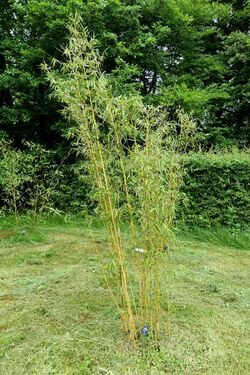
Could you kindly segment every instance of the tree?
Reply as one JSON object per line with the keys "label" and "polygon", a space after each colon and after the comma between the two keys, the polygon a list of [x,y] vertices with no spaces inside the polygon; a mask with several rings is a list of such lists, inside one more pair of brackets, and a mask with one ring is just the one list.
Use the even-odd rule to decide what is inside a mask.
{"label": "tree", "polygon": [[67,0],[57,1],[47,0],[13,1],[2,0],[0,7],[0,29],[1,33],[0,48],[0,130],[15,138],[16,144],[20,144],[23,139],[39,140],[51,147],[65,145],[61,136],[62,130],[67,126],[59,113],[61,106],[49,96],[49,87],[39,65],[44,61],[49,62],[55,57],[60,59],[67,37],[66,25],[71,13],[78,12],[82,17],[84,24],[98,40],[98,47],[105,56],[102,67],[119,92],[139,90],[145,97],[146,102],[165,105],[171,117],[178,106],[192,112],[199,121],[205,140],[209,146],[217,144],[234,143],[246,144],[249,132],[249,124],[247,114],[249,107],[249,19],[250,11],[249,2],[244,0],[223,0],[215,2],[208,0],[197,0],[194,7],[192,0]]}
{"label": "tree", "polygon": [[0,129],[9,135],[18,147],[23,140],[31,139],[45,143],[51,147],[54,142],[61,141],[57,129],[57,122],[62,119],[58,112],[59,107],[56,102],[48,97],[49,93],[48,86],[40,67],[41,63],[54,57],[60,56],[60,44],[64,43],[66,36],[65,25],[68,15],[72,10],[73,2],[64,1],[62,5],[57,5],[63,2],[41,1],[7,1],[1,2],[0,17],[1,36],[0,45],[0,68],[1,72],[0,81],[1,106],[0,111]]}

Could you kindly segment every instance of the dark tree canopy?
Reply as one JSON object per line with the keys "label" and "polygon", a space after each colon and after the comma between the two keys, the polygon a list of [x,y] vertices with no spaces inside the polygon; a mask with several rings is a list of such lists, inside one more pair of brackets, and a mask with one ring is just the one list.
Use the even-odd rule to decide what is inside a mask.
{"label": "dark tree canopy", "polygon": [[110,74],[110,79],[116,90],[123,93],[139,89],[148,102],[165,105],[171,117],[177,108],[181,107],[190,112],[197,118],[204,135],[204,140],[208,145],[243,144],[249,143],[249,116],[250,86],[249,82],[250,70],[250,47],[249,30],[250,6],[248,1],[240,0],[225,1],[193,0],[75,0],[2,0],[0,6],[0,135],[7,134],[19,145],[25,139],[38,141],[50,147],[62,147],[65,141],[61,134],[67,125],[60,115],[60,106],[49,95],[50,91],[44,74],[41,69],[41,62],[61,57],[62,48],[67,42],[67,25],[71,14],[77,11],[82,17],[84,24],[98,38],[100,50],[104,55],[103,69]]}

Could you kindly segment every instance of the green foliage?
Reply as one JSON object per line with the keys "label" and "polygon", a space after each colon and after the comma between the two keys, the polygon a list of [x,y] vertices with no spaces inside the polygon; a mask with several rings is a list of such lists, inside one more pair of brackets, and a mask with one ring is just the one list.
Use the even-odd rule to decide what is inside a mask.
{"label": "green foliage", "polygon": [[4,140],[0,142],[0,178],[1,198],[4,203],[7,207],[6,208],[15,215],[16,225],[19,226],[19,211],[21,207],[24,202],[23,195],[24,184],[31,180],[27,168],[28,168],[27,161],[27,155],[18,150],[14,150],[10,142]]}
{"label": "green foliage", "polygon": [[[56,188],[62,175],[59,164],[55,162],[55,153],[47,150],[38,144],[30,143],[26,143],[22,151],[13,147],[9,141],[4,140],[0,142],[0,183],[1,199],[3,203],[2,212],[10,212],[14,214],[16,219],[16,225],[19,226],[20,222],[20,213],[26,211],[30,216],[30,220],[34,230],[40,215],[45,212],[53,211],[52,197],[54,198],[56,194]],[[65,161],[64,159],[61,164]]]}
{"label": "green foliage", "polygon": [[[75,15],[69,28],[70,33],[69,44],[64,50],[64,62],[54,61],[52,67],[43,65],[56,96],[65,106],[63,112],[75,125],[70,129],[69,134],[77,151],[87,159],[87,170],[91,179],[92,193],[100,213],[110,234],[112,245],[108,262],[112,265],[112,282],[116,281],[120,289],[119,295],[111,294],[120,314],[125,329],[134,345],[141,334],[139,327],[148,325],[151,337],[158,339],[160,328],[160,296],[164,293],[159,282],[159,273],[164,272],[162,261],[165,256],[164,247],[170,240],[181,173],[179,153],[185,151],[196,129],[195,125],[188,117],[180,111],[178,124],[168,121],[163,108],[147,106],[138,94],[120,95],[112,88],[106,74],[102,73],[100,68],[102,59],[96,47],[96,40],[88,36],[87,30],[81,26],[83,20]],[[121,221],[124,217],[124,211],[128,219],[130,228],[126,240],[121,233]],[[105,261],[101,256],[100,258],[106,281],[110,290],[110,273],[104,265]],[[142,257],[137,253],[137,249],[144,248]],[[168,157],[169,163],[167,168],[165,163]]]}
{"label": "green foliage", "polygon": [[30,216],[33,229],[36,229],[39,218],[43,213],[47,213],[55,211],[53,199],[55,198],[57,194],[56,190],[62,175],[61,166],[65,160],[62,161],[59,166],[55,161],[55,152],[49,151],[37,144],[31,143],[25,143],[28,148],[25,154],[27,159],[27,174],[31,182],[25,186],[25,206],[27,212]]}
{"label": "green foliage", "polygon": [[58,141],[60,138],[56,129],[56,124],[61,119],[57,113],[58,107],[54,101],[48,98],[48,89],[39,65],[45,60],[50,60],[50,56],[57,56],[64,39],[66,30],[64,23],[77,1],[65,1],[58,3],[51,1],[11,1],[3,0],[0,5],[0,122],[0,129],[9,135],[19,147],[22,141],[30,140],[46,144],[53,148],[53,141]]}
{"label": "green foliage", "polygon": [[[231,153],[227,152],[217,153],[205,153],[190,154],[189,157],[183,157],[182,160],[185,166],[185,172],[178,201],[177,216],[177,226],[182,225],[210,227],[221,226],[239,228],[244,227],[249,225],[249,182],[250,166],[249,153],[234,151]],[[64,212],[80,213],[78,208],[82,206],[82,213],[94,213],[97,202],[91,189],[91,181],[87,176],[87,168],[84,162],[81,165],[64,168],[63,173],[63,177],[57,192],[58,196],[56,206]],[[167,173],[167,167],[165,162],[165,173]]]}
{"label": "green foliage", "polygon": [[96,201],[93,192],[91,188],[91,180],[87,173],[87,169],[86,161],[82,160],[79,155],[77,162],[73,164],[67,164],[63,165],[60,169],[62,175],[59,179],[59,183],[57,185],[56,193],[53,197],[54,206],[64,213],[77,215],[84,217],[89,213],[93,214],[96,207]]}
{"label": "green foliage", "polygon": [[225,226],[237,228],[244,227],[250,224],[249,220],[250,204],[249,186],[250,164],[250,157],[249,153],[238,152],[226,153],[220,153],[194,154],[185,159],[186,172],[182,189],[182,198],[178,208],[178,215],[179,219],[190,226],[200,226],[204,227],[211,226]]}
{"label": "green foliage", "polygon": [[166,105],[173,118],[177,107],[193,112],[200,124],[208,145],[214,144],[237,143],[241,145],[249,142],[249,121],[248,117],[249,105],[249,1],[219,1],[197,0],[194,7],[192,0],[138,0],[134,1],[72,0],[55,1],[51,0],[14,1],[2,0],[0,6],[0,132],[9,134],[19,146],[22,140],[35,140],[52,148],[66,144],[61,136],[68,126],[59,113],[60,105],[57,101],[49,96],[49,88],[40,66],[43,61],[50,63],[53,58],[62,58],[62,47],[66,45],[68,33],[66,26],[72,13],[77,11],[82,17],[84,25],[97,37],[99,50],[104,53],[101,69],[108,73],[113,86],[119,93],[139,91],[144,95],[147,102]]}

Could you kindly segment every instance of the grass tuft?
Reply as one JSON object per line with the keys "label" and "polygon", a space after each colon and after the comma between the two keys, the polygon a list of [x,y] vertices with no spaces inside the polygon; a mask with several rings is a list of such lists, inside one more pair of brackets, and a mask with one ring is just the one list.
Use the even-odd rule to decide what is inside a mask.
{"label": "grass tuft", "polygon": [[250,250],[250,231],[246,230],[239,230],[228,228],[222,228],[204,229],[197,227],[193,228],[184,228],[178,231],[180,236],[186,239],[190,237],[190,240],[195,240],[206,243],[210,243],[214,245],[224,246],[229,248],[231,247],[235,249]]}

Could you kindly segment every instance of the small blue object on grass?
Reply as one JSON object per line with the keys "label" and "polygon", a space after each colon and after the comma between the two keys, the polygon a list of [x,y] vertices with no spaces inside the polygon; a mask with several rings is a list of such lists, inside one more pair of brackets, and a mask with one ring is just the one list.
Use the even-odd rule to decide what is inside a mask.
{"label": "small blue object on grass", "polygon": [[141,327],[141,332],[142,336],[147,337],[149,334],[149,327],[150,326],[146,325],[142,328]]}

